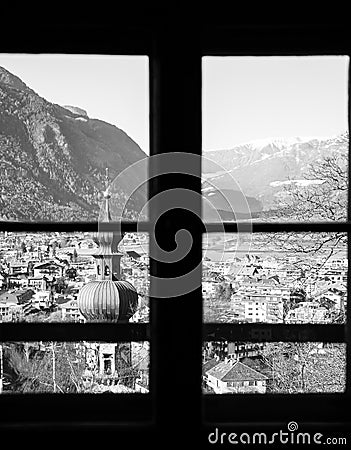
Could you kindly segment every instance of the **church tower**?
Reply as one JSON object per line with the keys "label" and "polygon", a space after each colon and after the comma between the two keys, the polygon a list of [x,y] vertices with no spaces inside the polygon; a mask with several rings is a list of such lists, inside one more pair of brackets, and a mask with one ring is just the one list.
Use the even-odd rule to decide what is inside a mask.
{"label": "church tower", "polygon": [[103,209],[99,219],[100,228],[95,239],[99,246],[94,255],[96,268],[96,280],[90,282],[83,286],[78,295],[78,303],[80,311],[85,318],[90,321],[128,322],[130,318],[136,311],[138,304],[138,295],[133,285],[126,281],[120,281],[121,276],[120,263],[122,255],[118,250],[118,244],[122,241],[123,237],[120,232],[102,230],[104,223],[112,222],[110,211],[110,199],[108,169],[106,169],[105,182],[105,190],[103,193]]}
{"label": "church tower", "polygon": [[111,195],[109,191],[109,182],[108,169],[106,169],[105,182],[105,190],[103,193],[103,203],[104,201],[102,212],[99,219],[101,229],[96,235],[94,240],[100,246],[94,255],[96,266],[97,279],[102,281],[107,280],[113,281],[120,280],[121,276],[120,269],[120,261],[122,254],[118,252],[118,246],[124,237],[119,233],[110,231],[103,231],[103,225],[112,221],[110,210],[110,201]]}

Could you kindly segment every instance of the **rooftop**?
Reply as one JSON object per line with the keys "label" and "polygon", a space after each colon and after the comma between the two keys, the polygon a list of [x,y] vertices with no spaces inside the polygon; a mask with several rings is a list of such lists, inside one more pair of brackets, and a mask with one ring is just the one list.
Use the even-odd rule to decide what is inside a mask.
{"label": "rooftop", "polygon": [[202,369],[202,371],[203,375],[214,367],[219,364],[219,360],[218,362],[217,359],[214,358],[210,360],[203,364]]}
{"label": "rooftop", "polygon": [[234,363],[228,362],[222,362],[218,364],[208,371],[206,372],[210,375],[225,382],[240,381],[249,381],[266,380],[269,378],[256,370],[238,361]]}

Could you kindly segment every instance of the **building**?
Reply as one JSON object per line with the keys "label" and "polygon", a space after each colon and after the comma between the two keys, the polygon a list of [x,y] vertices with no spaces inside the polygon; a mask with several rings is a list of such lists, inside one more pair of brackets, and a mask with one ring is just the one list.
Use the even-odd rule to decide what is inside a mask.
{"label": "building", "polygon": [[138,304],[138,295],[136,290],[132,284],[126,281],[120,281],[121,277],[121,271],[120,262],[122,255],[118,250],[118,246],[123,238],[119,232],[103,231],[103,224],[111,222],[111,216],[109,206],[109,200],[111,196],[108,190],[108,174],[106,174],[106,189],[104,193],[105,204],[102,213],[100,225],[100,230],[96,237],[99,246],[93,255],[95,261],[96,279],[87,283],[79,290],[78,299],[78,303],[80,311],[87,321],[128,322],[137,310]]}
{"label": "building", "polygon": [[273,276],[268,278],[262,278],[255,280],[250,280],[242,282],[240,287],[239,292],[262,295],[274,296],[289,299],[290,297],[290,287],[279,282],[279,278],[277,276]]}
{"label": "building", "polygon": [[289,311],[285,319],[286,323],[292,323],[327,323],[329,320],[329,313],[327,308],[323,307],[322,308],[318,302],[301,302],[297,304],[297,307]]}
{"label": "building", "polygon": [[202,292],[205,297],[208,296],[213,296],[216,292],[217,287],[219,283],[217,281],[209,279],[207,281],[206,279],[202,281]]}
{"label": "building", "polygon": [[268,377],[265,375],[237,360],[226,360],[217,364],[205,372],[205,379],[208,386],[210,388],[217,394],[236,393],[265,393],[267,384]]}
{"label": "building", "polygon": [[26,274],[28,270],[28,266],[27,263],[19,262],[10,262],[9,271],[9,275],[15,275]]}
{"label": "building", "polygon": [[44,275],[45,276],[29,277],[27,279],[27,285],[30,287],[32,287],[39,290],[47,290],[48,284],[48,280],[46,276]]}
{"label": "building", "polygon": [[17,304],[10,302],[0,301],[0,322],[18,322],[22,320],[23,320],[23,310],[22,305]]}
{"label": "building", "polygon": [[33,275],[35,278],[44,276],[52,278],[53,277],[57,278],[61,278],[62,277],[64,273],[65,265],[52,261],[48,261],[46,262],[38,263],[33,266]]}
{"label": "building", "polygon": [[210,387],[209,382],[209,380],[207,376],[207,372],[214,367],[219,364],[219,358],[217,357],[218,358],[213,358],[205,362],[203,362],[202,367],[202,385],[204,392],[214,393],[213,392],[215,391]]}
{"label": "building", "polygon": [[313,296],[314,300],[320,302],[326,300],[332,302],[334,309],[339,310],[346,310],[345,306],[347,299],[347,289],[345,284],[339,283],[333,283],[322,289]]}
{"label": "building", "polygon": [[206,360],[214,358],[218,358],[218,360],[223,360],[226,358],[232,360],[234,360],[246,357],[253,357],[258,356],[263,348],[264,344],[263,343],[241,342],[230,342],[222,340],[223,341],[214,341],[206,342],[203,347],[203,355]]}
{"label": "building", "polygon": [[39,291],[34,294],[31,300],[31,303],[35,308],[40,309],[46,309],[53,305],[53,295],[52,291],[48,290],[45,291]]}
{"label": "building", "polygon": [[274,323],[278,323],[283,321],[283,300],[280,296],[274,295],[262,295],[254,294],[244,295],[236,293],[232,296],[231,307],[234,317],[239,321],[257,323],[255,322]]}
{"label": "building", "polygon": [[31,289],[18,289],[20,290],[8,291],[1,294],[0,295],[0,302],[2,301],[6,301],[12,303],[18,304],[22,304],[26,303],[30,301],[34,294],[34,291]]}
{"label": "building", "polygon": [[[126,323],[134,315],[138,306],[138,293],[132,284],[126,281],[121,281],[121,271],[120,262],[122,255],[118,250],[118,246],[123,237],[119,232],[104,231],[104,224],[111,222],[111,216],[109,208],[109,200],[111,196],[108,190],[108,172],[106,169],[106,189],[104,193],[104,202],[99,229],[96,239],[98,247],[93,255],[95,262],[96,279],[82,286],[78,295],[78,309],[86,321]],[[86,355],[87,367],[84,377],[87,389],[100,389],[99,391],[111,390],[111,392],[120,391],[121,387],[135,391],[135,381],[136,375],[132,365],[132,343],[92,343]],[[110,388],[118,386],[117,390]]]}
{"label": "building", "polygon": [[320,271],[319,276],[323,278],[331,281],[335,283],[340,282],[348,283],[347,282],[347,270],[329,270],[325,271]]}
{"label": "building", "polygon": [[6,286],[6,281],[7,277],[6,277],[0,273],[0,290],[5,284]]}
{"label": "building", "polygon": [[81,313],[79,309],[77,300],[76,300],[72,298],[68,298],[67,301],[63,302],[64,303],[59,303],[58,307],[61,312],[61,319],[64,321],[70,321],[78,323],[84,323],[85,319]]}

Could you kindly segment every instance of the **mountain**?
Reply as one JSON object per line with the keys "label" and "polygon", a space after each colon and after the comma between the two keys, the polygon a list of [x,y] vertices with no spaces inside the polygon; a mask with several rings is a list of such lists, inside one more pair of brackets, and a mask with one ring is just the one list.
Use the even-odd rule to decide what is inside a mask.
{"label": "mountain", "polygon": [[203,193],[203,216],[206,221],[213,222],[220,220],[230,221],[237,220],[243,220],[257,217],[262,210],[262,203],[253,197],[245,196],[242,192],[232,189],[216,189],[212,187],[204,192]]}
{"label": "mountain", "polygon": [[[203,192],[207,198],[215,193],[232,191],[236,193],[241,192],[241,197],[249,198],[252,204],[252,198],[256,200],[255,209],[250,208],[255,218],[276,207],[276,199],[284,193],[286,186],[292,184],[298,187],[302,187],[312,184],[322,183],[323,180],[308,179],[308,170],[316,162],[326,157],[336,153],[344,155],[348,155],[349,134],[345,133],[336,137],[319,139],[315,138],[293,138],[289,139],[277,138],[259,140],[236,146],[231,149],[208,151],[203,154]],[[235,210],[236,206],[234,201],[231,206]]]}
{"label": "mountain", "polygon": [[[0,66],[0,220],[39,220],[62,221],[97,220],[99,213],[99,194],[104,188],[105,168],[109,167],[109,174],[111,181],[125,169],[147,156],[140,148],[123,130],[101,120],[89,118],[87,112],[76,106],[61,106],[48,102],[27,86],[24,82],[4,68]],[[130,187],[131,179],[143,182],[146,178],[146,170],[131,168],[128,177],[123,177],[112,191],[112,215],[115,208],[122,205],[126,197],[125,193]],[[145,202],[147,192],[140,189],[128,203],[128,209],[125,214],[126,218],[134,218]]]}
{"label": "mountain", "polygon": [[[100,206],[99,194],[104,188],[105,167],[109,168],[111,181],[126,168],[130,168],[127,175],[118,180],[118,186],[112,185],[111,211],[116,211],[125,201],[132,182],[141,183],[147,179],[146,168],[130,167],[147,156],[123,130],[101,120],[90,118],[87,112],[78,106],[62,106],[48,102],[29,87],[19,78],[0,66],[0,220],[58,220],[97,220]],[[204,152],[203,164],[204,218],[213,221],[219,214],[222,219],[229,220],[252,217],[261,217],[276,207],[276,199],[283,195],[287,185],[294,184],[298,187],[319,183],[323,180],[308,179],[308,168],[315,162],[332,153],[347,154],[349,137],[347,132],[337,137],[321,139],[301,138],[282,139],[278,138],[254,141],[228,149]],[[146,199],[146,186],[136,192],[128,203],[123,218],[136,218]]]}

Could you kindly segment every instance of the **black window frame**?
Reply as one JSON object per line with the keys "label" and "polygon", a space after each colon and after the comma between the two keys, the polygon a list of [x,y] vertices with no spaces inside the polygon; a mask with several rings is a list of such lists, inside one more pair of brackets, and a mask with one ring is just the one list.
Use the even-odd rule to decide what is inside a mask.
{"label": "black window frame", "polygon": [[[115,325],[107,324],[0,324],[0,341],[23,340],[103,340],[108,341],[151,340],[150,394],[133,394],[113,396],[79,395],[52,396],[43,394],[0,397],[0,428],[32,433],[61,430],[67,433],[96,432],[97,437],[102,431],[130,443],[144,443],[146,439],[166,438],[182,442],[181,437],[189,433],[195,442],[206,442],[207,433],[219,424],[224,430],[242,426],[244,431],[260,426],[273,427],[293,419],[313,426],[318,421],[334,429],[347,430],[351,421],[347,409],[351,393],[351,308],[348,303],[346,325],[224,324],[202,324],[202,292],[201,288],[182,297],[163,300],[151,299],[150,324]],[[36,27],[23,23],[21,33],[27,40],[20,42],[2,42],[0,52],[5,53],[139,54],[150,56],[150,155],[166,152],[183,151],[201,156],[201,56],[290,55],[350,55],[347,28],[344,24],[298,24],[243,25],[227,18],[217,21],[206,16],[198,26],[192,20],[179,22],[179,18],[161,17],[151,12],[146,18],[139,17],[132,25],[118,22],[118,26],[111,21],[86,24],[39,23]],[[312,341],[347,342],[347,388],[345,394],[257,395],[248,394],[215,396],[201,394],[201,353],[202,341],[218,339],[243,341]],[[254,223],[253,232],[299,231],[350,231],[350,195],[347,223]],[[64,231],[97,231],[97,223],[22,224],[0,223],[0,230],[42,231],[51,230]],[[150,198],[180,182],[161,178],[150,180],[149,191]],[[202,260],[201,230],[194,222],[191,226],[195,237],[191,252],[195,260]],[[184,179],[184,187],[201,193],[201,165],[198,179]],[[166,268],[161,271],[156,262],[150,261],[150,273],[167,277],[172,275]],[[161,233],[160,239],[167,239],[176,230],[171,222]],[[238,232],[236,223],[225,223],[225,232]],[[123,223],[123,231],[136,231],[136,223]],[[151,231],[150,223],[144,223],[138,230]],[[212,233],[219,230],[215,223],[206,226]],[[179,216],[178,227],[190,228]],[[348,258],[350,262],[350,239],[348,239]],[[36,413],[34,417],[30,412],[34,404]],[[349,270],[347,283],[349,288],[351,279]]]}
{"label": "black window frame", "polygon": [[[351,390],[351,375],[350,331],[351,308],[347,305],[346,324],[331,325],[242,324],[244,325],[204,324],[204,340],[214,340],[218,339],[250,341],[279,341],[302,342],[312,341],[335,342],[345,342],[347,359],[346,366],[346,393],[316,394],[266,394],[260,398],[250,394],[238,396],[234,401],[230,395],[206,396],[205,403],[206,432],[213,431],[213,423],[220,424],[222,432],[238,431],[247,432],[251,429],[261,432],[264,427],[274,429],[284,428],[290,420],[294,420],[317,432],[319,423],[324,423],[324,430],[348,430],[350,425],[350,415],[346,406],[350,402]],[[203,56],[299,56],[322,55],[350,55],[350,50],[346,42],[346,27],[341,21],[338,25],[326,22],[322,25],[318,24],[298,25],[294,24],[270,26],[245,26],[236,28],[229,25],[220,26],[210,35],[205,33],[203,48]],[[313,223],[300,222],[292,223],[253,223],[252,232],[315,232],[342,231],[348,234],[347,251],[350,265],[350,193],[348,193],[347,220],[343,222]],[[237,225],[229,223],[225,225],[225,232],[237,232]],[[348,271],[347,287],[350,288],[350,271]],[[350,179],[350,147],[348,173]],[[211,230],[216,231],[215,224]]]}

